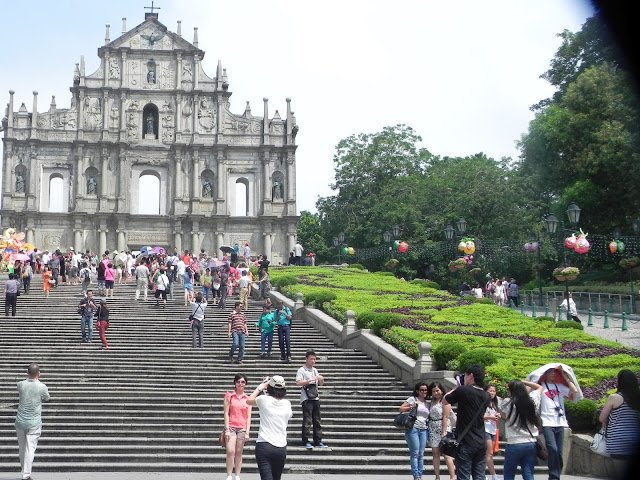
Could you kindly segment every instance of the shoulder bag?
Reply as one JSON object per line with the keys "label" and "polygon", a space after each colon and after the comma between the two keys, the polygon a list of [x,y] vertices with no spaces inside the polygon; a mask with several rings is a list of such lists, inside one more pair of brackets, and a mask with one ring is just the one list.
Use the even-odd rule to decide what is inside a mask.
{"label": "shoulder bag", "polygon": [[408,429],[413,428],[417,417],[417,412],[418,404],[416,403],[409,411],[400,413],[396,415],[393,422],[395,426],[399,428]]}
{"label": "shoulder bag", "polygon": [[455,458],[458,453],[461,441],[465,436],[473,425],[477,418],[486,411],[486,409],[490,402],[490,397],[485,403],[482,408],[478,410],[469,423],[461,433],[457,435],[452,432],[447,433],[446,435],[442,437],[439,447],[442,454]]}
{"label": "shoulder bag", "polygon": [[538,429],[539,433],[537,437],[534,437],[527,424],[527,429],[532,438],[534,438],[536,447],[536,454],[538,459],[544,461],[548,461],[548,451],[546,445],[546,441],[544,436],[542,433],[542,428],[539,419],[536,423],[536,428]]}
{"label": "shoulder bag", "polygon": [[591,450],[599,455],[608,456],[606,449],[606,443],[607,439],[606,434],[606,429],[602,428],[600,431],[595,434],[592,441],[590,445]]}

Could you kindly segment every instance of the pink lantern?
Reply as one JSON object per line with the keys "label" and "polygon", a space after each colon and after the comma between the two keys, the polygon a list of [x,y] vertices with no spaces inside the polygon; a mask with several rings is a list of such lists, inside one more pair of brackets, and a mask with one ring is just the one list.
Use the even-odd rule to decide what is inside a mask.
{"label": "pink lantern", "polygon": [[569,237],[565,238],[564,242],[564,246],[569,249],[574,249],[576,245],[577,239],[574,233]]}
{"label": "pink lantern", "polygon": [[532,243],[528,242],[524,244],[524,249],[526,252],[530,252],[531,250],[531,244]]}
{"label": "pink lantern", "polygon": [[402,241],[399,245],[398,247],[398,251],[401,253],[405,253],[407,252],[409,248],[409,244],[406,242]]}
{"label": "pink lantern", "polygon": [[609,243],[609,249],[612,254],[617,252],[618,248],[618,243],[614,240]]}

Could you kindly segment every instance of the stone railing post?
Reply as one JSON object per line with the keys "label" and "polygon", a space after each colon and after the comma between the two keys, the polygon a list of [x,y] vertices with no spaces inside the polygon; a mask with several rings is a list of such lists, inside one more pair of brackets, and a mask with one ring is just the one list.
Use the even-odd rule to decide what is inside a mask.
{"label": "stone railing post", "polygon": [[304,308],[304,303],[303,298],[304,300],[304,296],[302,293],[298,292],[295,296],[294,310],[294,314],[303,308]]}
{"label": "stone railing post", "polygon": [[348,336],[356,332],[358,329],[355,318],[356,315],[354,311],[348,309],[345,313],[346,320],[342,330],[342,337],[343,343]]}
{"label": "stone railing post", "polygon": [[414,369],[414,379],[417,381],[422,378],[422,375],[433,370],[433,362],[430,356],[430,352],[432,347],[431,343],[427,342],[420,342],[418,345],[419,353],[419,357],[416,361]]}

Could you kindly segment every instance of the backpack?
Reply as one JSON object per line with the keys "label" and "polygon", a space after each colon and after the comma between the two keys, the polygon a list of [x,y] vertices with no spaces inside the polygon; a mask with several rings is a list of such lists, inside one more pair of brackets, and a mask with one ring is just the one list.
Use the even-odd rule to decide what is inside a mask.
{"label": "backpack", "polygon": [[90,271],[87,269],[85,269],[83,276],[83,280],[86,281],[90,281]]}

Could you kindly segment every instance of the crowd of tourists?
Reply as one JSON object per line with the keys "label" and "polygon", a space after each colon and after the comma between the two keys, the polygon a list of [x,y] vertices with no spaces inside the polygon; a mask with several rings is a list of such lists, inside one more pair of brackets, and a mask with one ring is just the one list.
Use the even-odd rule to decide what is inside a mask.
{"label": "crowd of tourists", "polygon": [[[458,386],[447,393],[440,383],[417,383],[412,394],[399,408],[400,412],[413,412],[415,422],[405,430],[405,438],[409,448],[411,472],[414,480],[421,480],[424,472],[424,453],[427,445],[431,447],[436,480],[440,479],[440,462],[443,455],[447,467],[450,480],[484,479],[499,480],[493,461],[493,455],[500,450],[500,423],[504,421],[506,444],[504,451],[504,480],[514,480],[518,467],[524,480],[533,480],[535,466],[539,458],[546,458],[549,480],[559,480],[563,467],[564,435],[568,425],[564,400],[576,400],[580,397],[575,376],[572,370],[561,364],[544,366],[533,372],[524,380],[513,380],[506,385],[507,398],[499,399],[497,385],[484,385],[484,369],[479,365],[470,366],[457,379]],[[603,427],[606,440],[606,453],[614,460],[615,478],[625,478],[626,471],[640,447],[640,387],[636,375],[628,370],[620,370],[617,379],[617,393],[610,396],[600,414],[599,420]],[[459,447],[441,452],[447,444],[446,437],[456,438]],[[458,405],[455,414],[451,405]]]}

